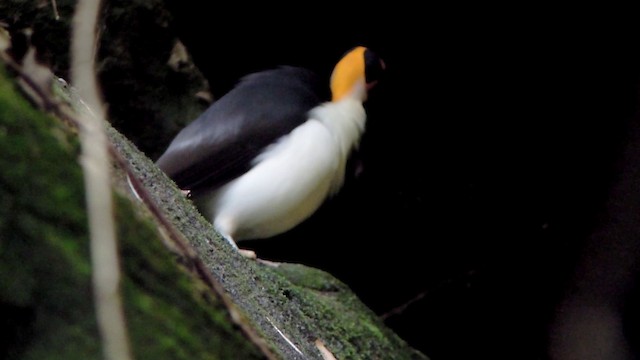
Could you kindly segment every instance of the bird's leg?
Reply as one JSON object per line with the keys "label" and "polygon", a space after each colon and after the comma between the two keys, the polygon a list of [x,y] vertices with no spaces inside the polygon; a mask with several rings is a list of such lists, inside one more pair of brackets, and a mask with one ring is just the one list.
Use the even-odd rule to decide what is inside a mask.
{"label": "bird's leg", "polygon": [[255,252],[251,250],[241,249],[239,248],[233,238],[227,234],[223,233],[219,231],[223,238],[243,257],[251,259],[257,259],[257,256]]}
{"label": "bird's leg", "polygon": [[254,251],[246,249],[240,249],[235,242],[232,237],[224,233],[220,232],[223,238],[242,256],[246,258],[253,259],[265,265],[273,267],[277,267],[281,264],[271,261],[258,258],[256,253]]}
{"label": "bird's leg", "polygon": [[238,247],[234,240],[230,237],[226,235],[223,235],[223,238],[228,241],[235,250],[242,256],[249,259],[253,259],[263,264],[270,266],[275,267],[279,266],[279,263],[261,259],[258,258],[256,253],[254,251],[246,249],[242,249]]}
{"label": "bird's leg", "polygon": [[255,252],[251,250],[244,249],[240,249],[237,245],[233,239],[225,237],[225,238],[241,256],[251,259],[257,259],[257,256]]}
{"label": "bird's leg", "polygon": [[253,259],[265,265],[273,267],[278,267],[280,263],[269,261],[270,260],[259,259],[254,251],[246,249],[240,249],[237,245],[233,239],[227,236],[223,236],[234,248],[240,255],[244,257],[249,259]]}

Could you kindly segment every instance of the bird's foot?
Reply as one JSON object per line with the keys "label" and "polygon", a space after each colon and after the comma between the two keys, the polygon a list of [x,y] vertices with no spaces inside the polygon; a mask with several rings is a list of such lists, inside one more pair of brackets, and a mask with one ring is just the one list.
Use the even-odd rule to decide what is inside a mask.
{"label": "bird's foot", "polygon": [[251,250],[244,249],[240,249],[238,248],[237,250],[239,254],[246,258],[251,259],[257,259],[257,256],[255,252]]}
{"label": "bird's foot", "polygon": [[238,253],[242,256],[246,258],[254,260],[261,264],[271,267],[277,267],[281,264],[280,263],[263,259],[258,258],[256,252],[251,250],[237,248]]}
{"label": "bird's foot", "polygon": [[234,239],[229,235],[219,230],[218,230],[225,240],[242,256],[249,259],[257,259],[257,255],[256,255],[255,251],[246,249],[240,249],[237,245]]}

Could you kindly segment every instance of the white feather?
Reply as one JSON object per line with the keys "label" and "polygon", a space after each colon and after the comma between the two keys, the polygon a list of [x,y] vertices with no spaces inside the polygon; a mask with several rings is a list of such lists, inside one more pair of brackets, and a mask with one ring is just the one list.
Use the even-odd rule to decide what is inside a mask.
{"label": "white feather", "polygon": [[227,237],[235,241],[270,237],[291,229],[312,215],[329,196],[335,193],[342,187],[347,159],[350,153],[358,144],[364,130],[366,115],[361,102],[350,98],[346,98],[338,102],[326,103],[312,110],[307,121],[269,147],[257,157],[251,170],[228,183],[208,196],[201,208],[209,209],[210,213],[205,215],[210,217],[217,230]]}

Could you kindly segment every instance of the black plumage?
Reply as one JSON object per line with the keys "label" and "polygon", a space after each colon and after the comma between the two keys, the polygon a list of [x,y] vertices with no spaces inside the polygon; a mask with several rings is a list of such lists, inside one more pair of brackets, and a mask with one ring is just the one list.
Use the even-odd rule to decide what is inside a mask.
{"label": "black plumage", "polygon": [[215,102],[202,114],[179,133],[162,156],[157,161],[157,165],[183,189],[196,193],[200,190],[219,186],[240,175],[250,169],[252,160],[268,146],[307,120],[307,112],[327,99],[326,81],[321,83],[313,72],[302,68],[286,66],[275,69],[259,72],[244,77],[235,88]]}

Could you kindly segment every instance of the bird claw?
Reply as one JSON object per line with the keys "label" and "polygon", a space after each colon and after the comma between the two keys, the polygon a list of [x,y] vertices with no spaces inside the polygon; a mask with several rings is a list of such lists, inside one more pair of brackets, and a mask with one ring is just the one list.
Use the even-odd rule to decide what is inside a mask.
{"label": "bird claw", "polygon": [[236,250],[240,253],[239,254],[246,258],[253,259],[257,259],[257,256],[255,252],[251,250],[242,249],[238,249]]}
{"label": "bird claw", "polygon": [[280,263],[262,259],[258,258],[255,252],[251,250],[244,249],[240,249],[238,248],[237,250],[241,256],[242,256],[246,258],[255,260],[260,263],[267,266],[275,268],[280,266]]}

